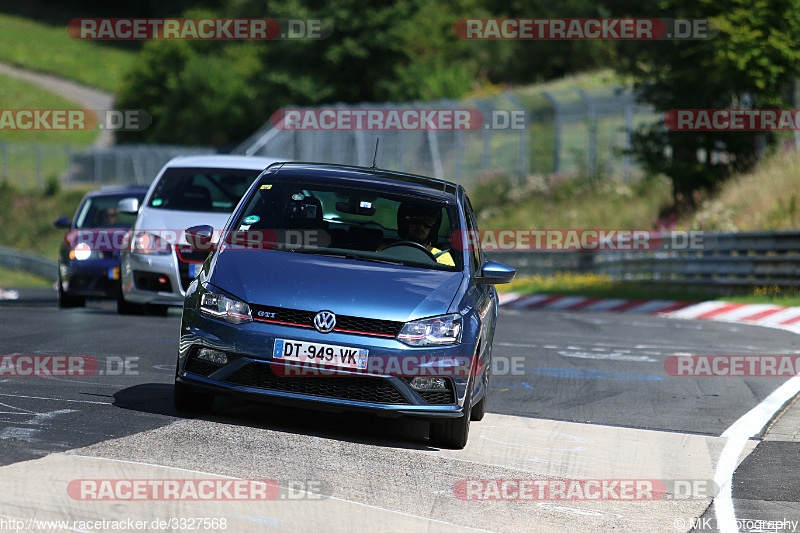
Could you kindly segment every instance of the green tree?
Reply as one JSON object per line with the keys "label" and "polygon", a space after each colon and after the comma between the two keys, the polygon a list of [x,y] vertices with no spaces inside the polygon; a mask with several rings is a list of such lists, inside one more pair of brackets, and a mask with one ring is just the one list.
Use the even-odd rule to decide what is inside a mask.
{"label": "green tree", "polygon": [[217,12],[187,12],[185,16],[262,17],[327,20],[333,23],[333,34],[325,40],[281,40],[253,42],[152,41],[144,46],[136,64],[128,74],[118,97],[118,108],[144,108],[154,117],[153,125],[143,132],[120,134],[121,141],[219,145],[235,143],[247,137],[281,107],[292,105],[311,105],[340,101],[348,103],[367,101],[426,99],[461,96],[473,88],[478,68],[468,43],[459,40],[452,31],[452,23],[481,0],[451,0],[430,3],[425,0],[400,0],[384,4],[365,4],[359,0],[340,0],[334,3],[320,0],[292,0],[284,1],[243,0],[229,3]]}
{"label": "green tree", "polygon": [[[708,18],[719,33],[708,39],[647,41],[627,43],[619,47],[620,59],[618,70],[633,77],[639,97],[662,111],[673,109],[786,108],[791,106],[791,87],[800,74],[800,0],[662,0],[648,16],[676,18]],[[634,139],[634,150],[650,172],[667,174],[672,180],[675,208],[694,205],[694,191],[713,186],[734,173],[746,170],[758,160],[760,143],[768,147],[775,139],[773,134],[761,132],[688,132],[670,131],[659,124],[638,129]]]}

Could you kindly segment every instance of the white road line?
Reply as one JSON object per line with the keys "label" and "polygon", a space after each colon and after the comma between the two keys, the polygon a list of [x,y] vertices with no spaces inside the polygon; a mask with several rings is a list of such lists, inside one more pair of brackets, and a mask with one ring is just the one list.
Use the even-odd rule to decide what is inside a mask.
{"label": "white road line", "polygon": [[760,432],[782,406],[800,392],[800,375],[788,380],[754,408],[740,418],[720,436],[729,439],[721,454],[714,478],[715,482],[720,489],[718,496],[714,499],[714,503],[717,526],[722,533],[734,533],[739,532],[736,521],[736,516],[732,498],[732,478],[737,466],[740,455],[748,440]]}
{"label": "white road line", "polygon": [[76,400],[56,398],[44,397],[40,397],[20,395],[12,394],[0,393],[0,396],[19,398],[34,399],[68,402],[77,403],[83,403],[101,405],[113,405],[113,402],[100,402],[84,400]]}

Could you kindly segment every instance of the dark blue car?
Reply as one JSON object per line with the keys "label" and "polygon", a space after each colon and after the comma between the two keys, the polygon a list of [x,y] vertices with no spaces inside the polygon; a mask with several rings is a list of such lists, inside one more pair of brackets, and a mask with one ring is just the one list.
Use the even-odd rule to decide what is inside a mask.
{"label": "dark blue car", "polygon": [[238,394],[249,399],[340,410],[365,410],[388,416],[418,416],[431,422],[431,442],[442,447],[463,448],[467,441],[470,420],[480,420],[484,416],[498,303],[493,284],[510,282],[515,272],[510,267],[486,260],[471,236],[477,233],[476,219],[464,189],[456,184],[419,176],[366,168],[303,163],[278,163],[267,168],[249,189],[219,236],[207,225],[186,229],[187,240],[198,249],[214,249],[185,294],[174,395],[177,410],[198,411],[211,409],[214,393]]}
{"label": "dark blue car", "polygon": [[118,209],[119,201],[134,197],[140,204],[147,190],[148,186],[111,186],[87,193],[80,203],[72,220],[62,216],[54,222],[55,227],[69,229],[59,249],[58,272],[58,305],[63,308],[84,306],[87,298],[100,299],[118,299],[120,295],[120,250],[126,243],[129,230],[135,219],[135,215],[127,215]]}

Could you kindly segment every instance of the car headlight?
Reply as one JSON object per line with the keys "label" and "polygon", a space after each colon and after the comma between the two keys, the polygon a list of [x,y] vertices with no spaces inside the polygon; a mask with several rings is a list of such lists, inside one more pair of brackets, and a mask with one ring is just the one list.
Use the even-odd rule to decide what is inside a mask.
{"label": "car headlight", "polygon": [[456,344],[460,342],[462,329],[462,318],[460,314],[451,314],[408,322],[403,327],[397,337],[397,339],[406,344],[413,346],[423,346]]}
{"label": "car headlight", "polygon": [[148,233],[142,232],[138,232],[134,237],[131,244],[131,252],[135,253],[153,255],[166,255],[171,253],[171,244],[166,240],[158,236]]}
{"label": "car headlight", "polygon": [[71,259],[81,260],[85,260],[89,258],[92,254],[92,250],[90,246],[86,242],[82,242],[77,244],[74,249],[70,251],[69,255]]}
{"label": "car headlight", "polygon": [[211,291],[201,294],[199,309],[200,313],[234,324],[239,324],[252,322],[251,310],[246,302],[221,294]]}

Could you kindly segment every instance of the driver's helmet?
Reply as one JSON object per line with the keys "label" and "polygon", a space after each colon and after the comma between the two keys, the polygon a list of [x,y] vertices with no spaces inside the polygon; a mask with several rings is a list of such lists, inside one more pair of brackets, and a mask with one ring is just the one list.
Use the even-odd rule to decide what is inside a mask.
{"label": "driver's helmet", "polygon": [[417,202],[402,202],[397,211],[397,220],[398,234],[401,239],[407,239],[410,220],[415,217],[421,217],[424,225],[430,228],[428,236],[428,242],[424,243],[426,245],[433,245],[438,239],[438,235],[442,219],[442,215],[441,208],[434,205]]}

